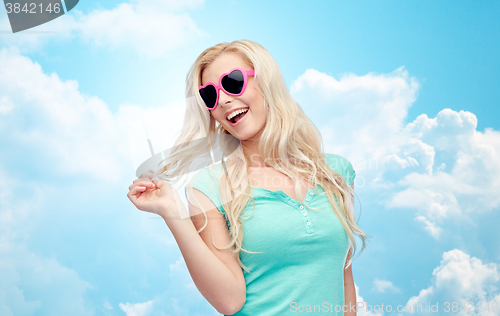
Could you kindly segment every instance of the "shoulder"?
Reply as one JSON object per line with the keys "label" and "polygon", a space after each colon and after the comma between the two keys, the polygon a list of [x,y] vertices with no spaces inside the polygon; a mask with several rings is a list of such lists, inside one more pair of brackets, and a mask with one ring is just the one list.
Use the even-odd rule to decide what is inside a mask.
{"label": "shoulder", "polygon": [[219,162],[219,164],[212,165],[201,169],[191,178],[186,186],[186,197],[188,188],[193,188],[199,190],[211,199],[218,208],[221,205],[218,192],[218,182],[222,169]]}
{"label": "shoulder", "polygon": [[353,184],[356,173],[352,164],[349,160],[342,156],[335,154],[326,153],[325,158],[327,165],[333,170],[343,176],[346,181],[349,185]]}
{"label": "shoulder", "polygon": [[207,196],[213,203],[221,213],[225,216],[227,225],[229,230],[230,226],[229,221],[224,210],[219,194],[218,182],[220,177],[223,173],[223,169],[221,163],[219,163],[201,169],[196,173],[186,186],[185,193],[188,200],[188,188],[193,188],[198,190]]}
{"label": "shoulder", "polygon": [[214,185],[218,185],[218,179],[222,173],[222,169],[221,162],[217,164],[213,165],[200,169],[194,176],[191,181],[192,186],[198,189],[201,187],[205,187]]}

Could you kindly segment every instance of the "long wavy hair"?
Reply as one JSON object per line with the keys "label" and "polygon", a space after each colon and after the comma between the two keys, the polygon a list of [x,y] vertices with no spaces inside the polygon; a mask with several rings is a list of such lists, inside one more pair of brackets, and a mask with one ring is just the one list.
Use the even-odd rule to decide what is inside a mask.
{"label": "long wavy hair", "polygon": [[[363,241],[362,251],[365,247],[365,241],[369,236],[360,229],[355,221],[352,197],[354,192],[342,176],[327,165],[322,147],[322,138],[318,129],[306,115],[287,89],[279,66],[267,50],[257,43],[247,40],[240,40],[229,43],[220,43],[203,51],[195,61],[186,78],[186,93],[187,107],[184,123],[180,134],[175,143],[175,150],[160,163],[161,167],[153,175],[165,181],[175,181],[189,172],[192,161],[211,152],[212,144],[209,134],[230,134],[210,114],[199,94],[198,90],[204,69],[222,54],[235,53],[252,66],[255,71],[254,80],[265,100],[266,122],[258,144],[261,158],[269,165],[294,180],[296,196],[302,196],[302,180],[307,178],[314,189],[318,184],[322,186],[335,214],[344,228],[348,236],[352,253],[356,252],[355,234]],[[240,265],[245,271],[250,272],[239,258],[239,251],[251,252],[242,247],[243,237],[242,213],[251,199],[255,206],[251,196],[252,184],[247,172],[249,163],[240,145],[237,150],[221,160],[225,171],[217,178],[221,203],[230,225],[231,243],[224,247],[219,247],[211,240],[217,249],[231,249],[237,256]],[[186,191],[189,203],[202,207],[192,194],[192,187],[188,184]],[[351,264],[353,255],[351,254],[345,268]],[[200,233],[207,225],[207,221],[199,231]],[[206,138],[206,142],[193,141]]]}

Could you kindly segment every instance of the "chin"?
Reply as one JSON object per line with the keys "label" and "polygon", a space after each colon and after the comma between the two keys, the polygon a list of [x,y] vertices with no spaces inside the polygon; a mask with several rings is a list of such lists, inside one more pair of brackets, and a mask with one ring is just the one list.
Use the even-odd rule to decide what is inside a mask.
{"label": "chin", "polygon": [[259,133],[255,131],[249,131],[247,132],[239,133],[239,135],[232,135],[243,141],[248,140],[253,138]]}

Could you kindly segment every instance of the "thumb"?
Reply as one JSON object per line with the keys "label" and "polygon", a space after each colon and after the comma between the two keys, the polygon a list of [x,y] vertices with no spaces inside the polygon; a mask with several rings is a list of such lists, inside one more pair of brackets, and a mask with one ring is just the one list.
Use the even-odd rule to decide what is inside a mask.
{"label": "thumb", "polygon": [[156,186],[155,189],[159,189],[160,191],[165,188],[166,183],[162,181],[158,180],[152,180],[153,184]]}
{"label": "thumb", "polygon": [[154,183],[157,188],[161,188],[163,186],[163,182],[158,180],[150,180]]}

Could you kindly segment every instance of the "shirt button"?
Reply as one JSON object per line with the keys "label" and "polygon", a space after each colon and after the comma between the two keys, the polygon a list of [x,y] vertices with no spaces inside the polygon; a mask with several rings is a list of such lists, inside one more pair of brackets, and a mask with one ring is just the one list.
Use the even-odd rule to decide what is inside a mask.
{"label": "shirt button", "polygon": [[302,210],[304,207],[301,205],[299,208]]}
{"label": "shirt button", "polygon": [[309,195],[313,196],[313,192],[310,192]]}
{"label": "shirt button", "polygon": [[309,202],[309,199],[304,200],[307,202]]}
{"label": "shirt button", "polygon": [[307,222],[307,226],[311,226],[311,223],[309,222]]}
{"label": "shirt button", "polygon": [[302,214],[304,215],[302,216],[307,216],[307,212],[306,212]]}

